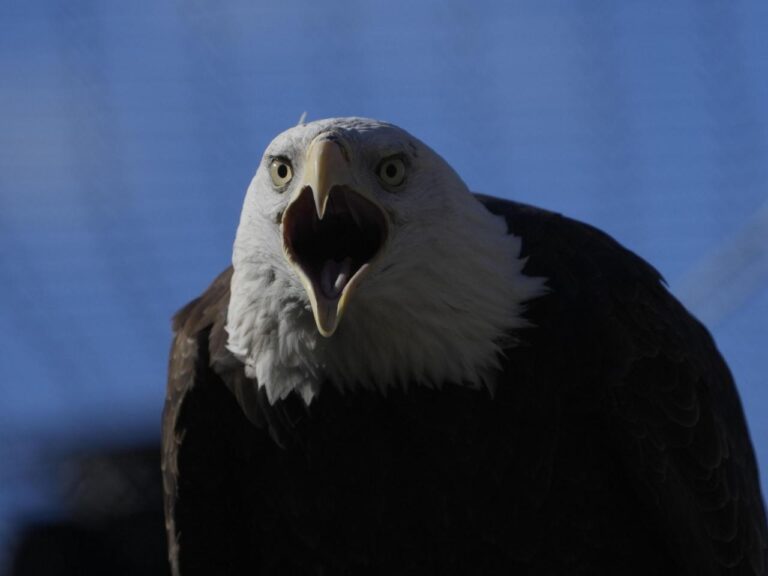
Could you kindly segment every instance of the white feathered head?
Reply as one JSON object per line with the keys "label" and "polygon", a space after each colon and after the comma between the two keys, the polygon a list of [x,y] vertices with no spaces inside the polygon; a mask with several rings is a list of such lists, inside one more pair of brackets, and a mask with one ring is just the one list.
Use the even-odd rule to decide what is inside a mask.
{"label": "white feathered head", "polygon": [[474,385],[488,384],[487,376],[496,364],[501,341],[509,341],[510,331],[525,325],[520,317],[521,303],[543,292],[543,280],[523,275],[519,238],[509,235],[504,220],[489,213],[474,197],[454,170],[426,145],[396,126],[364,118],[337,118],[301,124],[279,135],[268,147],[247,193],[234,247],[232,293],[228,316],[229,348],[245,365],[247,374],[266,387],[271,402],[297,389],[308,402],[326,379],[341,387],[362,386],[384,390],[391,385],[458,383]]}

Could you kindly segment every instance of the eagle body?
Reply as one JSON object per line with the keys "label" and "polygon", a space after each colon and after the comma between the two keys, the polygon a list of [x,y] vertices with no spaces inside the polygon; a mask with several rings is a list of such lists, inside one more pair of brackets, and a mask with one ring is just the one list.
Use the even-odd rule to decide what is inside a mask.
{"label": "eagle body", "polygon": [[[163,465],[169,552],[173,574],[442,575],[461,574],[764,575],[768,534],[753,451],[735,385],[708,332],[671,296],[652,267],[600,231],[560,215],[510,201],[456,191],[456,200],[438,200],[459,178],[407,133],[373,121],[339,119],[297,128],[300,137],[289,142],[290,157],[266,153],[263,166],[272,168],[274,189],[291,197],[280,204],[257,174],[248,193],[263,194],[276,208],[244,209],[232,263],[203,294],[176,314],[163,428]],[[376,171],[381,163],[356,161],[356,146],[392,158],[391,141],[404,138],[408,179],[380,194],[361,192],[372,204],[354,208],[361,178],[330,188],[329,201],[346,199],[354,217],[382,232],[383,238],[361,237],[354,241],[374,248],[345,261],[314,261],[303,239],[302,221],[318,235],[314,242],[336,251],[335,240],[324,240],[324,225],[346,238],[342,212],[311,221],[323,211],[310,169],[297,165],[303,154],[319,166]],[[297,189],[275,189],[288,159]],[[408,185],[436,195],[408,207]],[[485,243],[476,225],[501,226]],[[382,185],[398,181],[388,164]],[[366,274],[355,285],[355,265]]]}

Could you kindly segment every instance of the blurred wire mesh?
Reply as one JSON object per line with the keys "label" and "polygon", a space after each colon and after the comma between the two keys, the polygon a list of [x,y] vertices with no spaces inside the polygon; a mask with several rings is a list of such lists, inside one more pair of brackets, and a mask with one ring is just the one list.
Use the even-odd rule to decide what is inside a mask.
{"label": "blurred wire mesh", "polygon": [[0,550],[24,519],[65,515],[55,463],[70,451],[93,445],[106,449],[149,441],[158,435],[171,312],[198,293],[227,264],[244,191],[267,142],[307,111],[310,118],[360,114],[396,122],[430,144],[451,162],[473,189],[554,209],[598,225],[656,265],[685,304],[708,323],[737,378],[765,479],[768,475],[768,390],[766,386],[768,321],[768,4],[759,0],[736,2],[535,2],[385,1],[185,2],[7,1],[0,4],[0,185],[0,433]]}

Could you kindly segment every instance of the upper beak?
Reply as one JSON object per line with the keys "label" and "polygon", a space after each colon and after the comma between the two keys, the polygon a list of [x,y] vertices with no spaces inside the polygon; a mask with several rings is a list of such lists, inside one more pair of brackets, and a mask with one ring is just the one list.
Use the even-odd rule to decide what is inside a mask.
{"label": "upper beak", "polygon": [[318,217],[321,221],[325,214],[331,189],[335,186],[346,186],[354,188],[349,166],[341,146],[337,141],[322,136],[312,142],[307,153],[303,183],[299,189],[309,187],[312,192]]}
{"label": "upper beak", "polygon": [[296,186],[294,195],[285,211],[282,224],[285,257],[296,271],[309,297],[316,325],[321,335],[329,338],[336,330],[353,292],[386,242],[389,227],[387,215],[377,201],[364,191],[356,181],[344,143],[339,137],[321,133],[310,145],[306,154],[302,181]]}

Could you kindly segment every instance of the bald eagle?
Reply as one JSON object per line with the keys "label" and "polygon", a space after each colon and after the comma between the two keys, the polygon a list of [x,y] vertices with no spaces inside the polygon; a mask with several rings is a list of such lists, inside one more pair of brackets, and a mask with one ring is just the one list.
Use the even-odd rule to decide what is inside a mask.
{"label": "bald eagle", "polygon": [[596,228],[528,205],[470,193],[458,174],[430,148],[397,126],[367,119],[343,118],[299,124],[271,142],[247,191],[230,266],[175,317],[163,427],[163,469],[169,553],[173,574],[442,575],[462,574],[611,575],[764,575],[768,534],[754,454],[735,385],[708,332],[667,291],[657,271]]}

